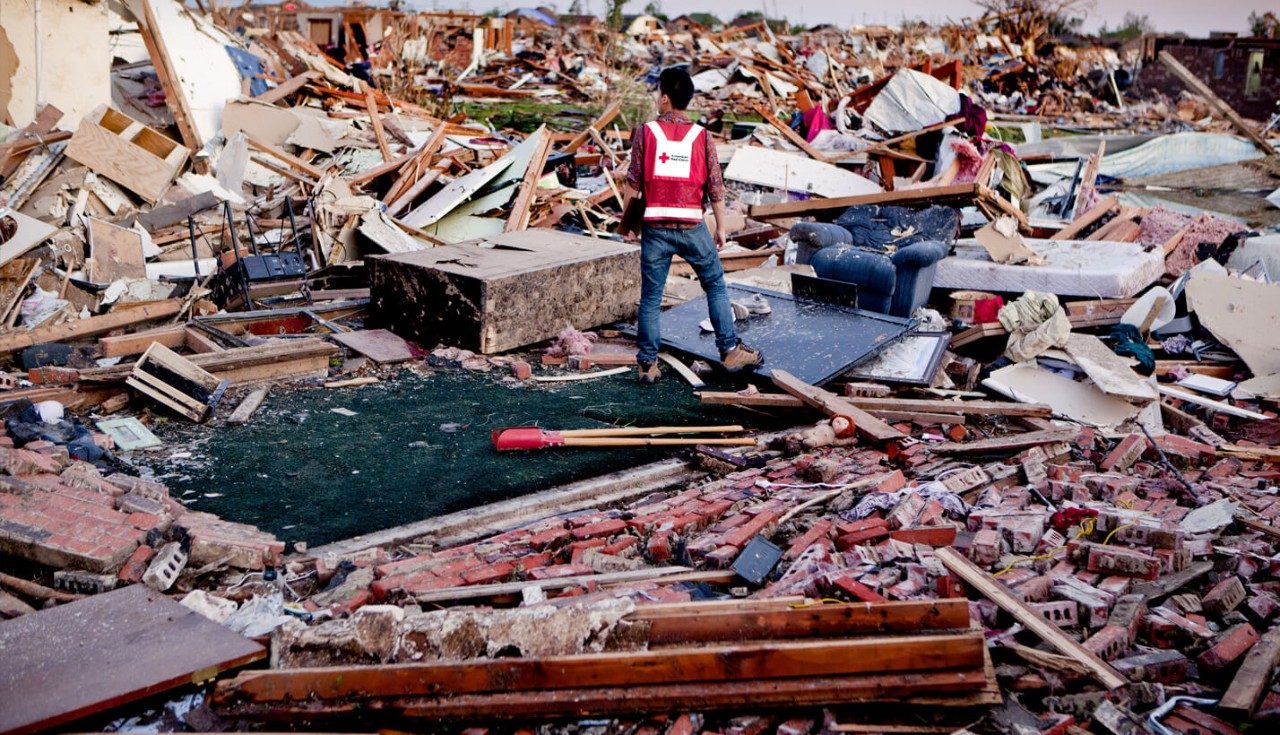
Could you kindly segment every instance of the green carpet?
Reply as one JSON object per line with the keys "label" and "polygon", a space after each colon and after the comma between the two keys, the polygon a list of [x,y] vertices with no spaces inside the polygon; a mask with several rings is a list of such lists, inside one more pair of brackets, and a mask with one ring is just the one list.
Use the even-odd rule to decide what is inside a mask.
{"label": "green carpet", "polygon": [[[675,455],[682,449],[557,449],[526,453],[497,453],[491,445],[490,431],[498,427],[536,424],[548,428],[716,424],[742,422],[747,415],[732,409],[701,406],[687,384],[670,375],[654,386],[638,386],[633,373],[577,383],[526,385],[504,382],[495,375],[438,372],[426,377],[407,370],[391,381],[350,389],[275,388],[249,425],[212,427],[172,420],[154,429],[167,448],[142,459],[188,507],[259,526],[286,541],[304,541],[313,546],[525,494]],[[340,415],[332,409],[354,410],[355,416]]]}

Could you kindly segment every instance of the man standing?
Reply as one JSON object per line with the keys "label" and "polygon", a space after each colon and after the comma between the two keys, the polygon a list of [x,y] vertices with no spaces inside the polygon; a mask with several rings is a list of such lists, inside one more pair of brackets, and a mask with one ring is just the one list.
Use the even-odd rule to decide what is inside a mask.
{"label": "man standing", "polygon": [[[763,362],[762,354],[738,340],[718,252],[726,243],[723,208],[724,186],[714,142],[705,129],[690,122],[685,113],[695,91],[691,78],[685,68],[668,68],[660,74],[657,95],[659,117],[632,132],[631,160],[627,178],[630,198],[643,198],[643,224],[641,230],[641,294],[638,319],[638,351],[639,381],[652,384],[661,375],[656,363],[660,342],[660,304],[673,255],[679,254],[694,270],[706,295],[710,317],[723,366],[732,373]],[[712,204],[715,222],[714,242],[704,221],[703,196]]]}

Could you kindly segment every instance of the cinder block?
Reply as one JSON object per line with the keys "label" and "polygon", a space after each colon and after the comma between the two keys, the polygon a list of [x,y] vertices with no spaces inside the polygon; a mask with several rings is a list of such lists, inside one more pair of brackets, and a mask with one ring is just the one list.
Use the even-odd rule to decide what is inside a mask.
{"label": "cinder block", "polygon": [[181,544],[177,542],[171,542],[160,548],[144,574],[142,580],[146,585],[158,591],[164,591],[170,588],[187,563],[188,556],[181,548]]}

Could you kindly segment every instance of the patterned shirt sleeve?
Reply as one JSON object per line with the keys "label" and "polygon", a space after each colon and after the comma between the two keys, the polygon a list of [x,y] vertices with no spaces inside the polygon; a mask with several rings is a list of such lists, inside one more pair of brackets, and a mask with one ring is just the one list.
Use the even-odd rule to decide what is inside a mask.
{"label": "patterned shirt sleeve", "polygon": [[630,161],[626,177],[626,183],[636,191],[643,192],[642,169],[642,164],[644,157],[643,137],[640,133],[640,128],[636,128],[631,135]]}
{"label": "patterned shirt sleeve", "polygon": [[708,132],[703,135],[706,142],[706,160],[708,174],[705,189],[708,200],[712,203],[724,202],[725,196],[725,187],[721,168],[719,164],[715,138]]}

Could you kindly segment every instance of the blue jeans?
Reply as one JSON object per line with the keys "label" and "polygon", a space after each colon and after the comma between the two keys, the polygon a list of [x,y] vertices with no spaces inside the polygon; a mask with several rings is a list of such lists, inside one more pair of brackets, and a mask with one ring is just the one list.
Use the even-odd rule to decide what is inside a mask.
{"label": "blue jeans", "polygon": [[704,223],[688,230],[646,225],[641,231],[641,292],[638,320],[638,361],[648,363],[656,360],[660,345],[660,310],[663,293],[673,255],[678,254],[692,267],[706,295],[710,319],[716,335],[716,345],[722,356],[737,344],[730,302],[725,284],[724,272],[713,239]]}

